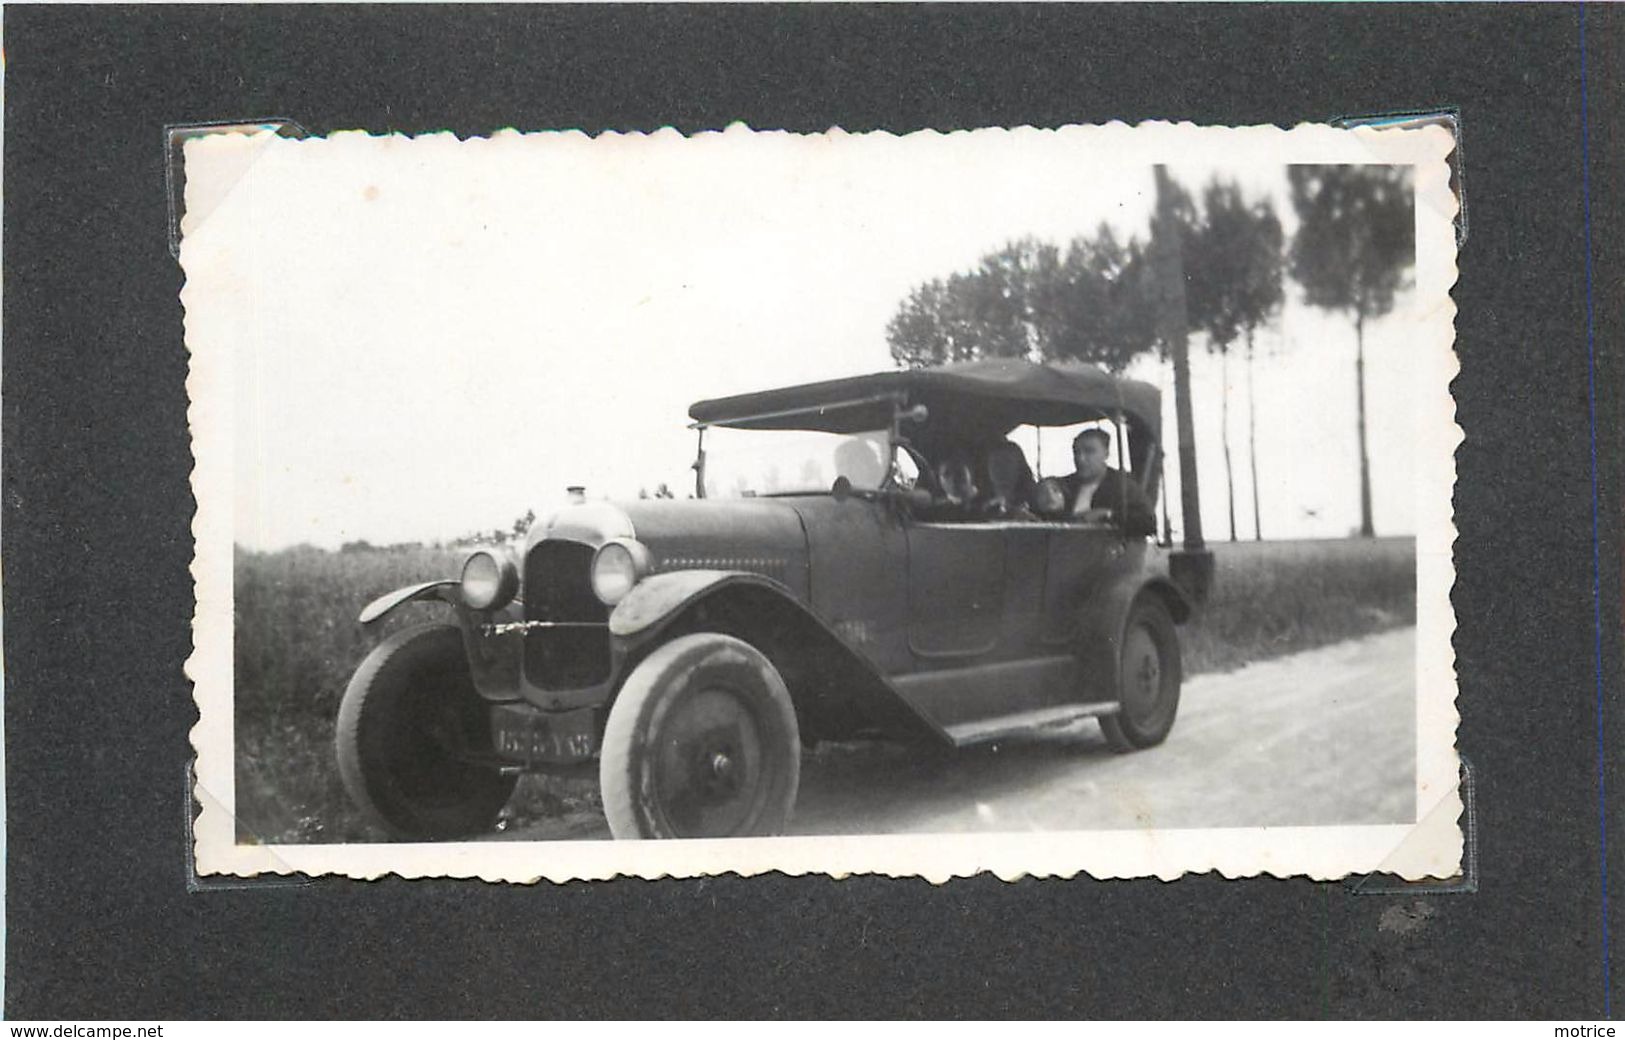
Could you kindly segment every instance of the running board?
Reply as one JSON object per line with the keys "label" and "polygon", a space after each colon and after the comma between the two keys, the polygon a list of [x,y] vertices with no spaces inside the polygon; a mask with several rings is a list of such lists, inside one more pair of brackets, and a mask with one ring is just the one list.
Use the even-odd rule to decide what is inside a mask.
{"label": "running board", "polygon": [[1028,734],[1044,728],[1057,726],[1082,719],[1117,713],[1120,706],[1113,701],[1085,704],[1076,704],[1042,709],[953,725],[945,728],[947,733],[956,746],[965,746],[1017,735]]}

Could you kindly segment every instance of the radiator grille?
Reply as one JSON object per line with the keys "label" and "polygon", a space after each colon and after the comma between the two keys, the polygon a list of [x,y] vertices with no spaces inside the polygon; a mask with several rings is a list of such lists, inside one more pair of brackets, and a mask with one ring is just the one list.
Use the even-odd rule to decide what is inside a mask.
{"label": "radiator grille", "polygon": [[523,589],[526,621],[590,623],[587,627],[568,626],[531,628],[525,635],[525,675],[533,685],[546,689],[570,689],[595,685],[608,680],[611,664],[607,624],[608,610],[591,590],[590,570],[594,548],[571,541],[544,541],[536,544],[526,558]]}

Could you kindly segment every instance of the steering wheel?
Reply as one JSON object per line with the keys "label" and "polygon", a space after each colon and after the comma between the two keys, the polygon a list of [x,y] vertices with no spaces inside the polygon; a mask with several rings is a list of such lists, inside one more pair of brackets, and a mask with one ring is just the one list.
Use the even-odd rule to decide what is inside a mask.
{"label": "steering wheel", "polygon": [[[907,454],[915,466],[918,474],[915,485],[929,492],[933,498],[940,498],[943,494],[934,469],[920,452],[904,439],[900,438],[895,441],[895,445]],[[888,481],[895,483],[895,461],[892,472],[888,477]]]}

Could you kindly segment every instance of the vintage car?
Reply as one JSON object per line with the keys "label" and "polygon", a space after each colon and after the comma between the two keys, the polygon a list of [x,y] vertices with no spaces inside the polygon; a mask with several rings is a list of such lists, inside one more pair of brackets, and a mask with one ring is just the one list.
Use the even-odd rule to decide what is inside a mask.
{"label": "vintage car", "polygon": [[927,369],[892,371],[699,402],[689,411],[699,439],[695,498],[576,503],[533,525],[521,546],[482,548],[468,555],[459,578],[426,582],[381,596],[360,613],[365,625],[414,600],[444,600],[451,618],[388,636],[361,663],[342,698],[336,752],[347,792],[371,820],[401,839],[449,839],[491,829],[522,772],[597,773],[609,827],[617,839],[774,835],[787,829],[797,795],[802,751],[820,741],[879,738],[952,747],[990,742],[1093,716],[1113,749],[1128,751],[1160,744],[1174,724],[1182,680],[1177,624],[1191,617],[1200,595],[1170,574],[1170,551],[1108,510],[1059,519],[948,508],[935,463],[966,446],[1000,444],[1017,428],[1098,425],[1112,432],[1127,476],[1154,503],[1161,469],[1159,390],[1085,366],[988,359]]}

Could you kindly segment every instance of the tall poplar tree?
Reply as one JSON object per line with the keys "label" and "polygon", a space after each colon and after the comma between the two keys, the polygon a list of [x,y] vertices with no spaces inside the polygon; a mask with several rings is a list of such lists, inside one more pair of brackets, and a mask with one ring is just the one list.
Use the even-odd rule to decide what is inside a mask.
{"label": "tall poplar tree", "polygon": [[1236,344],[1245,342],[1248,383],[1248,422],[1256,538],[1261,535],[1255,431],[1256,411],[1252,390],[1255,332],[1276,314],[1282,303],[1283,242],[1281,225],[1268,202],[1249,206],[1235,182],[1215,179],[1204,189],[1202,218],[1187,246],[1187,296],[1192,324],[1205,331],[1208,348],[1221,356],[1221,428],[1231,542],[1238,539],[1230,426],[1229,357]]}
{"label": "tall poplar tree", "polygon": [[1289,272],[1302,287],[1308,304],[1351,316],[1356,336],[1355,372],[1360,476],[1361,536],[1374,536],[1367,434],[1364,334],[1367,323],[1392,311],[1398,292],[1406,286],[1415,264],[1414,188],[1410,168],[1384,165],[1305,165],[1288,167],[1292,201],[1300,223],[1289,254]]}

